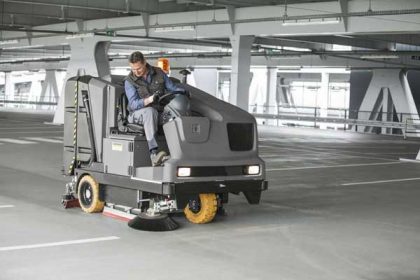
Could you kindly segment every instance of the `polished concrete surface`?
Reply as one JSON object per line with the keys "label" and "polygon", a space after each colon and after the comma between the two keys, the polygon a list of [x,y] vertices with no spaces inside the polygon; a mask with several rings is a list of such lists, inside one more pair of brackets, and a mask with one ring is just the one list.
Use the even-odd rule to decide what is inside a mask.
{"label": "polished concrete surface", "polygon": [[261,205],[248,205],[243,196],[230,196],[230,202],[226,206],[227,216],[219,217],[212,223],[204,225],[192,225],[182,217],[176,217],[181,229],[171,232],[157,233],[134,231],[123,222],[98,214],[92,215],[83,213],[78,209],[63,210],[60,205],[60,196],[63,192],[66,178],[61,177],[62,127],[43,124],[53,116],[0,112],[0,280],[35,279],[239,279],[322,279],[409,280],[420,279],[420,164],[399,161],[399,157],[414,158],[420,147],[420,140],[385,136],[296,128],[260,127],[260,153],[266,161],[269,190],[263,193]]}

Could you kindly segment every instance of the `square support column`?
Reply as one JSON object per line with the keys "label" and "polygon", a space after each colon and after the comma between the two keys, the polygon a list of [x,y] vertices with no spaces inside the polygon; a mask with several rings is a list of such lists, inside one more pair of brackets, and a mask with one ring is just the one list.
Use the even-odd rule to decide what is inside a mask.
{"label": "square support column", "polygon": [[[266,97],[267,111],[268,114],[278,114],[277,93],[277,68],[275,67],[267,67],[267,93]],[[275,120],[268,120],[267,123],[269,125],[276,125],[277,121]]]}
{"label": "square support column", "polygon": [[14,100],[14,84],[12,80],[12,77],[11,72],[5,72],[5,100]]}
{"label": "square support column", "polygon": [[[59,96],[58,85],[57,87],[56,71],[54,70],[47,69],[46,72],[44,83],[43,82],[39,101],[42,102],[58,102]],[[38,105],[38,109],[39,108],[43,107],[40,105]]]}
{"label": "square support column", "polygon": [[231,77],[230,93],[229,98],[230,103],[236,105],[244,110],[249,111],[249,88],[251,80],[250,68],[251,60],[251,53],[250,53],[253,41],[254,41],[254,36],[232,36],[230,39],[232,47],[232,57],[231,62],[232,66]]}
{"label": "square support column", "polygon": [[[393,106],[390,93],[389,90],[389,88],[385,88],[383,89],[382,106],[382,115],[381,117],[382,121],[392,121],[393,112],[392,108]],[[391,128],[387,128],[383,127],[381,129],[381,133],[384,134],[391,134],[392,131]]]}
{"label": "square support column", "polygon": [[[320,90],[319,99],[316,105],[318,107],[319,105],[320,109],[320,113],[319,116],[323,118],[328,116],[329,90],[330,74],[328,73],[323,72],[322,74],[321,72],[321,86]],[[327,125],[326,124],[321,122],[320,124],[320,128],[322,129],[326,129]]]}

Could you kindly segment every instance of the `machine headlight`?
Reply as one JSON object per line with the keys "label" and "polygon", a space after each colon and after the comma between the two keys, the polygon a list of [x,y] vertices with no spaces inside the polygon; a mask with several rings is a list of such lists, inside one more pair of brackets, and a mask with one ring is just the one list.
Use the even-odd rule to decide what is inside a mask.
{"label": "machine headlight", "polygon": [[177,172],[177,176],[180,177],[189,177],[191,174],[191,168],[187,167],[179,167]]}
{"label": "machine headlight", "polygon": [[258,165],[250,165],[245,168],[245,173],[248,175],[258,175],[260,172],[260,166]]}

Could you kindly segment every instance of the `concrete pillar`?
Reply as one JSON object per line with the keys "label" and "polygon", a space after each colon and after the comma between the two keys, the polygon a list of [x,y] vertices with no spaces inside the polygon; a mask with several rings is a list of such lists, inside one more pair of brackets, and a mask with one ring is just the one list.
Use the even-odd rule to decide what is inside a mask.
{"label": "concrete pillar", "polygon": [[[322,74],[321,72],[321,86],[317,104],[315,105],[320,108],[319,116],[322,117],[327,117],[328,115],[328,110],[329,90],[329,85],[330,77],[329,73],[327,73],[323,72]],[[327,125],[326,124],[321,122],[319,125],[321,129],[326,129]]]}
{"label": "concrete pillar", "polygon": [[277,89],[276,100],[277,104],[292,106],[292,107],[295,106],[294,99],[290,92],[290,83],[289,81],[288,83],[284,77],[277,77]]}
{"label": "concrete pillar", "polygon": [[230,72],[227,72],[222,70],[218,70],[217,83],[217,90],[216,97],[226,102],[229,102],[230,86],[230,82],[231,76]]}
{"label": "concrete pillar", "polygon": [[10,72],[5,72],[5,100],[14,100],[14,84],[12,80],[12,73]]}
{"label": "concrete pillar", "polygon": [[[398,69],[375,69],[368,88],[359,109],[358,119],[367,120],[392,120],[392,114],[389,114],[388,119],[379,115],[379,111],[386,112],[393,112],[395,107],[395,112],[400,122],[405,122],[407,118],[418,118],[418,112],[408,83],[406,71]],[[358,126],[366,132],[374,132],[374,127],[364,127]],[[383,114],[384,116],[388,114]],[[381,131],[385,132],[386,130]]]}
{"label": "concrete pillar", "polygon": [[267,70],[263,68],[255,68],[251,70],[252,78],[249,88],[249,108],[250,112],[255,113],[266,113],[266,107],[267,85]]}
{"label": "concrete pillar", "polygon": [[254,36],[241,36],[237,35],[230,38],[232,49],[232,58],[231,62],[232,66],[231,76],[230,95],[229,102],[247,111],[249,110],[249,88],[251,80],[250,69],[251,57],[250,53],[252,44],[254,40]]}
{"label": "concrete pillar", "polygon": [[[89,75],[101,78],[110,81],[111,77],[110,68],[107,54],[110,43],[109,41],[103,41],[103,39],[92,37],[93,38],[71,39],[70,41],[71,53],[71,57],[67,67],[67,71],[65,81],[72,77],[79,75]],[[64,98],[65,82],[64,84],[61,93],[56,112],[55,113],[53,123],[58,124],[62,124],[64,121]]]}
{"label": "concrete pillar", "polygon": [[[43,83],[39,100],[41,102],[58,102],[59,94],[57,83],[56,75],[56,71],[54,70],[46,70],[45,79]],[[42,106],[38,105],[38,109]]]}
{"label": "concrete pillar", "polygon": [[[383,89],[382,108],[382,115],[381,119],[384,121],[392,121],[393,117],[393,104],[390,92],[389,93],[389,88],[385,88]],[[392,133],[391,128],[381,128],[381,133],[384,134],[388,134]]]}
{"label": "concrete pillar", "polygon": [[198,88],[214,96],[216,96],[217,90],[217,86],[218,72],[216,68],[195,68],[191,75],[193,75],[196,86]]}
{"label": "concrete pillar", "polygon": [[[277,68],[273,67],[267,67],[267,93],[266,97],[267,111],[268,114],[278,114],[277,93]],[[269,125],[276,125],[278,121],[274,120],[268,120],[267,123]]]}

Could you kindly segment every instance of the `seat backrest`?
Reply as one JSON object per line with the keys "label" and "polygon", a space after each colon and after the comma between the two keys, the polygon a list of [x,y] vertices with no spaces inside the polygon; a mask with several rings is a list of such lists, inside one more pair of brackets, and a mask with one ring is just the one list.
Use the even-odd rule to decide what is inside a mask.
{"label": "seat backrest", "polygon": [[118,128],[119,132],[126,133],[133,133],[141,135],[144,135],[144,130],[143,125],[137,124],[133,124],[129,123],[128,118],[130,111],[129,113],[128,106],[128,99],[124,92],[119,98],[117,102],[118,102],[117,106],[118,114]]}
{"label": "seat backrest", "polygon": [[117,107],[119,112],[118,113],[119,116],[123,125],[126,126],[128,122],[128,117],[129,113],[128,108],[128,99],[125,93],[122,93],[118,101],[118,105]]}

